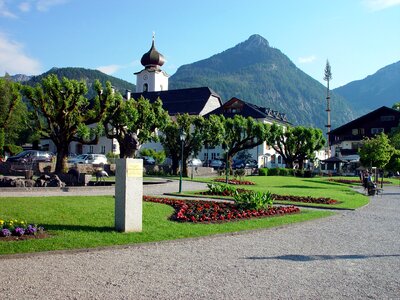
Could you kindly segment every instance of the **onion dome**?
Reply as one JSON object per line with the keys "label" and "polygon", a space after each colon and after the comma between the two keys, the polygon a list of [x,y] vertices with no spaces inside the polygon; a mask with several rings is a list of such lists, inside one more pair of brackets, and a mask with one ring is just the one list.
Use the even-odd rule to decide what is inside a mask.
{"label": "onion dome", "polygon": [[141,59],[141,63],[146,69],[150,68],[154,68],[158,69],[164,64],[165,60],[164,56],[156,50],[154,40],[154,36],[153,38],[152,45],[149,51],[143,55]]}

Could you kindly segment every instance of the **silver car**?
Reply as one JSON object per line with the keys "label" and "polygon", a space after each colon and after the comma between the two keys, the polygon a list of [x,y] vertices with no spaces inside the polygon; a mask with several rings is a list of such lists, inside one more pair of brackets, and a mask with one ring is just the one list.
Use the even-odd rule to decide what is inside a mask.
{"label": "silver car", "polygon": [[99,165],[103,164],[107,164],[107,157],[103,154],[81,154],[74,157],[68,159],[68,163],[75,164],[99,164]]}

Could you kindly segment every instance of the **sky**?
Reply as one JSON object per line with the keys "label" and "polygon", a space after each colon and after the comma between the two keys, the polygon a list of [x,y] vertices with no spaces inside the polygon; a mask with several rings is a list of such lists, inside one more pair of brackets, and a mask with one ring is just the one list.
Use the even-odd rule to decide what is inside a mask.
{"label": "sky", "polygon": [[150,1],[136,0],[0,0],[0,76],[6,73],[17,74],[38,75],[54,67],[81,67],[100,70],[110,75],[135,83],[135,73],[143,68],[140,62],[142,55],[150,49],[153,31],[157,50],[167,58],[162,69],[172,76],[180,66],[202,60],[232,47],[246,40],[253,34],[259,34],[269,41],[270,46],[279,49],[303,71],[322,83],[326,59],[330,62],[333,77],[330,86],[334,88],[365,77],[390,64],[400,61],[400,0],[247,0],[204,0],[200,1],[180,0],[154,0]]}

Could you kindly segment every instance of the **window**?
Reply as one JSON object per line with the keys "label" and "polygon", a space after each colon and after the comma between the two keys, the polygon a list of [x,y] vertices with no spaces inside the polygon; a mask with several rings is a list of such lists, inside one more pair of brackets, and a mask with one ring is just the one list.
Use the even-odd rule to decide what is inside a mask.
{"label": "window", "polygon": [[93,152],[94,148],[93,146],[89,146],[89,153],[93,153],[94,151]]}
{"label": "window", "polygon": [[381,116],[380,119],[382,122],[389,121],[393,121],[395,120],[395,116],[394,115],[390,115],[388,116]]}
{"label": "window", "polygon": [[101,145],[101,153],[104,154],[105,154],[105,150],[106,152],[105,148],[107,148],[103,145],[102,147]]}
{"label": "window", "polygon": [[365,132],[364,128],[355,128],[357,129],[352,129],[352,135],[364,135],[365,133]]}
{"label": "window", "polygon": [[143,92],[147,92],[148,90],[148,85],[146,82],[143,86]]}
{"label": "window", "polygon": [[377,134],[382,133],[384,132],[384,128],[371,128],[371,134]]}
{"label": "window", "polygon": [[211,159],[216,159],[216,153],[211,153]]}
{"label": "window", "polygon": [[282,163],[282,159],[281,156],[278,156],[278,164],[281,164]]}

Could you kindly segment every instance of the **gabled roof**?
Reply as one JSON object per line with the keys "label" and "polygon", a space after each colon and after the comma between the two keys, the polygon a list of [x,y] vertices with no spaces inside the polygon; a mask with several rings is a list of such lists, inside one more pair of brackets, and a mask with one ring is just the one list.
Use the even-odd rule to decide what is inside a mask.
{"label": "gabled roof", "polygon": [[400,118],[400,112],[394,109],[386,107],[387,106],[383,106],[379,108],[354,120],[339,127],[333,130],[331,130],[329,134],[333,134],[335,135],[339,134],[343,131],[345,131],[349,129],[362,127],[369,122],[383,115],[388,115],[388,114],[397,116],[397,118]]}
{"label": "gabled roof", "polygon": [[153,102],[160,98],[163,103],[163,107],[171,116],[173,115],[187,113],[191,115],[199,115],[200,113],[206,105],[210,97],[213,96],[219,99],[220,104],[222,105],[221,97],[215,92],[211,89],[207,87],[200,87],[198,88],[178,89],[174,90],[160,91],[154,92],[132,93],[131,96],[132,98],[137,99],[142,96],[147,99]]}
{"label": "gabled roof", "polygon": [[286,114],[281,113],[273,110],[269,108],[261,107],[254,104],[249,103],[240,99],[233,97],[229,101],[225,103],[220,107],[209,113],[205,116],[212,114],[224,115],[226,117],[232,118],[236,115],[240,115],[244,117],[251,117],[255,119],[265,119],[272,122],[278,122],[288,124],[290,124],[287,119]]}

